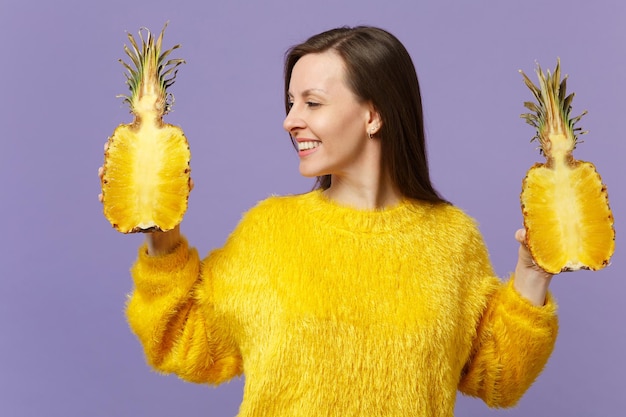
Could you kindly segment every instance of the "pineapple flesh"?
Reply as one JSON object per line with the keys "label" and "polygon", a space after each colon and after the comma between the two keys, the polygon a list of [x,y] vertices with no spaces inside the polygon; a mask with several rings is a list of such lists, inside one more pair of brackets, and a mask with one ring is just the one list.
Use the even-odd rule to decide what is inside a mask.
{"label": "pineapple flesh", "polygon": [[539,140],[540,151],[546,159],[545,163],[536,163],[528,172],[524,179],[520,197],[528,248],[536,264],[551,274],[582,269],[598,270],[607,266],[614,251],[615,241],[614,220],[609,204],[607,189],[593,163],[574,159],[573,151],[576,147],[579,135],[587,133],[574,126],[586,112],[570,119],[571,105],[574,94],[566,95],[566,75],[561,82],[560,64],[558,60],[553,74],[548,70],[545,74],[538,64],[536,70],[539,80],[538,87],[520,70],[526,85],[532,92],[537,102],[525,102],[524,106],[532,112],[520,115],[537,130],[532,140]]}
{"label": "pineapple flesh", "polygon": [[101,183],[104,214],[114,228],[123,233],[162,231],[170,230],[180,223],[186,211],[190,189],[190,149],[183,131],[178,127],[164,122],[162,117],[170,111],[174,97],[166,91],[174,82],[178,66],[185,61],[181,59],[166,59],[172,51],[181,45],[177,45],[161,53],[162,42],[166,24],[157,39],[144,27],[139,32],[139,43],[129,33],[130,48],[125,45],[124,49],[132,64],[119,60],[127,70],[126,77],[130,92],[130,96],[122,96],[134,117],[132,123],[119,125],[108,139],[105,153]]}

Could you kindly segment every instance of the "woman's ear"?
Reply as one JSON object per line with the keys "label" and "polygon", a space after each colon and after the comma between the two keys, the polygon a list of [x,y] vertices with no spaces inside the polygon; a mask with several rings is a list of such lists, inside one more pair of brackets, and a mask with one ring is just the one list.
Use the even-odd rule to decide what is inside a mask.
{"label": "woman's ear", "polygon": [[369,112],[369,118],[366,129],[368,135],[371,137],[377,134],[382,126],[382,120],[379,113],[372,105]]}

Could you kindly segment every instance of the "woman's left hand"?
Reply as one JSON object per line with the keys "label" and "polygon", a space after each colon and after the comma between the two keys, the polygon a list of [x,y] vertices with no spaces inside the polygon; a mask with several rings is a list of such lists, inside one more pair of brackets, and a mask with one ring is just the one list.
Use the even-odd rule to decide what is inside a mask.
{"label": "woman's left hand", "polygon": [[520,244],[518,255],[518,262],[515,270],[514,287],[519,293],[533,304],[539,306],[544,305],[549,285],[553,275],[545,271],[536,265],[526,245],[526,233],[525,229],[516,230],[515,237]]}

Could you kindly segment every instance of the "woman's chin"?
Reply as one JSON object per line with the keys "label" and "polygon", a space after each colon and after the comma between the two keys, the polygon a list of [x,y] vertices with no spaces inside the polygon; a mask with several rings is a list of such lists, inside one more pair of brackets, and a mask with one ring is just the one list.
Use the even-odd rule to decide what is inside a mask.
{"label": "woman's chin", "polygon": [[308,167],[302,164],[300,164],[299,169],[300,174],[304,177],[311,178],[313,178],[321,176],[326,175],[325,173],[320,170],[316,169],[311,168],[313,167]]}

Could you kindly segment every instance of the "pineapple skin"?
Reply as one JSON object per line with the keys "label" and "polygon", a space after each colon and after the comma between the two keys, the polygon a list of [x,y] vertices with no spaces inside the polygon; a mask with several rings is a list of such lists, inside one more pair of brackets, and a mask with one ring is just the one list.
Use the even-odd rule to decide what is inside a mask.
{"label": "pineapple skin", "polygon": [[190,150],[186,137],[181,129],[173,125],[165,124],[158,128],[147,129],[143,127],[138,129],[136,124],[122,124],[116,128],[113,134],[109,139],[103,168],[102,189],[104,215],[114,228],[123,233],[167,231],[172,229],[181,222],[187,209],[190,186]]}
{"label": "pineapple skin", "polygon": [[615,248],[614,219],[610,208],[607,189],[593,164],[585,161],[572,161],[571,164],[559,164],[556,168],[538,162],[531,168],[524,179],[520,199],[527,237],[526,244],[536,264],[550,274],[583,269],[598,270],[607,266]]}

